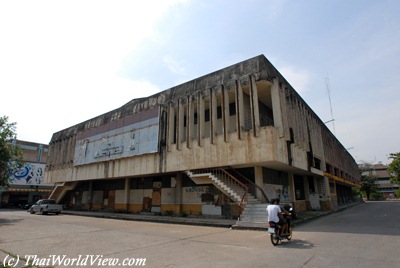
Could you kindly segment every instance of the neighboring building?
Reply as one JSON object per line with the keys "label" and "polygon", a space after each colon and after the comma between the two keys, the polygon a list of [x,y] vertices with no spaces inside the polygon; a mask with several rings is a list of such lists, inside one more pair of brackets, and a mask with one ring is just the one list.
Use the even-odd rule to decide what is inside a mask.
{"label": "neighboring building", "polygon": [[19,146],[22,150],[23,156],[23,160],[25,163],[23,167],[9,178],[9,187],[3,187],[0,192],[1,207],[21,207],[26,204],[30,204],[41,198],[49,196],[53,187],[50,185],[44,184],[44,176],[45,168],[48,152],[48,145],[41,144],[25,141],[17,140],[13,140],[12,144],[15,146]]}
{"label": "neighboring building", "polygon": [[269,199],[280,196],[283,202],[291,202],[298,211],[313,209],[331,210],[352,200],[351,188],[359,186],[359,171],[355,160],[286,80],[264,56],[261,55],[169,89],[149,97],[132,100],[119,108],[53,134],[49,147],[46,175],[47,183],[58,183],[51,197],[73,208],[163,212],[172,211],[176,213],[214,215],[237,217],[241,214],[242,222],[253,213],[251,209],[260,205],[265,222],[265,204]]}
{"label": "neighboring building", "polygon": [[379,191],[379,192],[383,194],[384,198],[388,199],[392,199],[396,198],[396,192],[399,188],[399,186],[390,182],[391,176],[387,171],[388,167],[385,165],[380,163],[378,164],[374,164],[373,167],[372,175],[377,177],[377,183]]}

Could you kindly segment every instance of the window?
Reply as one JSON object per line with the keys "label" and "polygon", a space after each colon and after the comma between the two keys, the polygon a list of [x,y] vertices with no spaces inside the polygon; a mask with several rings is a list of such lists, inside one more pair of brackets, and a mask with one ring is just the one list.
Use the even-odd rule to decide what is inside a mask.
{"label": "window", "polygon": [[315,192],[314,178],[310,176],[308,178],[307,176],[308,182],[309,192],[311,193],[315,193],[316,191]]}
{"label": "window", "polygon": [[305,200],[304,182],[304,180],[302,176],[299,176],[295,175],[294,177],[295,191],[295,196],[296,200]]}
{"label": "window", "polygon": [[232,116],[236,115],[236,104],[234,103],[230,103],[229,106],[229,115]]}
{"label": "window", "polygon": [[209,110],[205,110],[205,122],[209,122],[210,120],[210,110],[208,109]]}

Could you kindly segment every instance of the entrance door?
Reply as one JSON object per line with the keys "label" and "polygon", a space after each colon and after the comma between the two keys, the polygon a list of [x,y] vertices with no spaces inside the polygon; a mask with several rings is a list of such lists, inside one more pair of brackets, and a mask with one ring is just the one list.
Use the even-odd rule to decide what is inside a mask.
{"label": "entrance door", "polygon": [[115,192],[114,190],[110,190],[108,194],[108,209],[109,209],[113,210],[115,207]]}

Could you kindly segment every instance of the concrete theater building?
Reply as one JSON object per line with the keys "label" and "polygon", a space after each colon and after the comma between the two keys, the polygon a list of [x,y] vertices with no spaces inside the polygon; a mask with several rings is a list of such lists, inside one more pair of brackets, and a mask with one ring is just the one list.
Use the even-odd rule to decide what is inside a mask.
{"label": "concrete theater building", "polygon": [[73,208],[98,210],[103,209],[137,212],[153,212],[234,217],[240,217],[239,224],[249,225],[265,223],[265,206],[269,199],[279,196],[283,202],[292,203],[298,211],[313,209],[332,210],[341,204],[351,201],[351,188],[359,185],[359,171],[355,160],[299,95],[278,71],[264,56],[260,55],[145,98],[133,99],[121,107],[53,134],[49,147],[46,171],[46,180],[56,185],[51,197]]}

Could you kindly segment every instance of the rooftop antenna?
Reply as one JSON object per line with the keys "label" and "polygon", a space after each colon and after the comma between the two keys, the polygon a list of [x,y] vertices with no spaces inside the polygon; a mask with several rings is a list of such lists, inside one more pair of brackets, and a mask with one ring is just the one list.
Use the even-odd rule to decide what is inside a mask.
{"label": "rooftop antenna", "polygon": [[328,95],[330,108],[331,116],[331,120],[330,120],[324,123],[332,122],[334,135],[336,136],[335,126],[334,122],[335,120],[333,114],[332,104],[331,97],[330,88],[330,84],[328,74],[327,74],[326,78],[325,76],[326,89]]}

